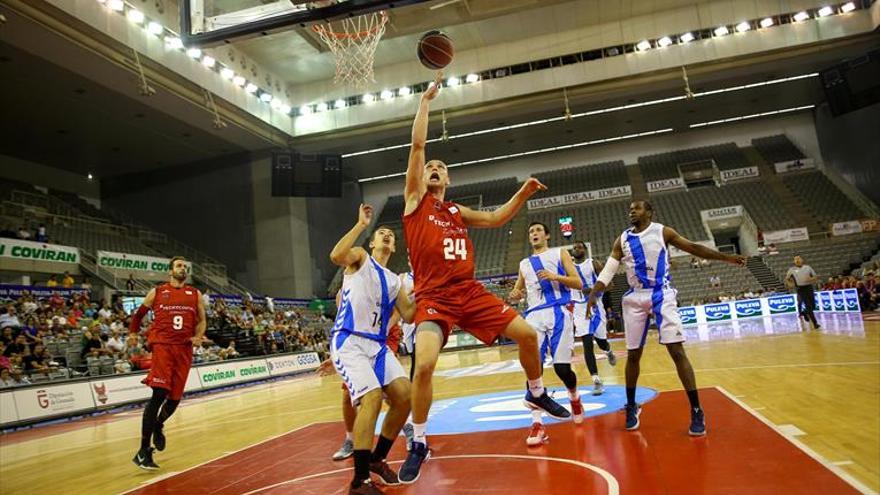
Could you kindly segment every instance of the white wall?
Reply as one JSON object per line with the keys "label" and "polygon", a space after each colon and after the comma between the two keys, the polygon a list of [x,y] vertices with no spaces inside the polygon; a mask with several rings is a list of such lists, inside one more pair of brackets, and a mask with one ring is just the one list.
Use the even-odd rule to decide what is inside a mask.
{"label": "white wall", "polygon": [[[454,186],[506,177],[515,176],[521,181],[533,174],[550,170],[616,160],[622,160],[628,165],[636,165],[638,157],[668,151],[731,142],[735,142],[739,147],[750,146],[752,138],[784,133],[808,156],[820,162],[821,158],[812,112],[807,111],[798,114],[716,126],[637,139],[517,159],[454,168],[449,171]],[[364,201],[381,210],[388,197],[403,194],[403,176],[387,180],[362,184]],[[427,151],[429,160],[432,152],[429,146]]]}

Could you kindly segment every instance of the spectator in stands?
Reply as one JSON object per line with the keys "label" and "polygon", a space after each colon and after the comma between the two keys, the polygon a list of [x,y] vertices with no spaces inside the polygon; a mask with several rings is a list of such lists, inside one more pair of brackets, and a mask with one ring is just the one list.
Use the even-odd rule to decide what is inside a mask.
{"label": "spectator in stands", "polygon": [[697,268],[702,268],[699,260],[695,257],[691,257],[690,263],[692,268],[699,269]]}
{"label": "spectator in stands", "polygon": [[38,228],[34,237],[35,241],[38,242],[44,243],[48,242],[48,237],[46,228],[45,224],[40,223]]}
{"label": "spectator in stands", "polygon": [[32,236],[31,235],[30,231],[28,230],[26,226],[23,226],[19,228],[17,235],[19,239],[26,240],[30,240]]}
{"label": "spectator in stands", "polygon": [[12,327],[8,326],[4,326],[2,329],[2,333],[0,333],[0,341],[6,346],[14,342],[15,338],[15,335]]}
{"label": "spectator in stands", "polygon": [[105,344],[108,350],[115,354],[121,354],[125,350],[125,346],[120,336],[120,332],[117,330],[111,330],[111,334]]}
{"label": "spectator in stands", "polygon": [[64,299],[57,291],[53,291],[52,295],[49,299],[49,304],[51,308],[57,310],[63,308],[66,304]]}
{"label": "spectator in stands", "polygon": [[50,364],[51,358],[43,345],[35,345],[32,353],[23,357],[24,368],[26,372],[31,373],[36,372],[46,374],[48,374],[51,370]]}
{"label": "spectator in stands", "polygon": [[721,279],[720,278],[717,274],[713,274],[713,275],[709,277],[710,286],[714,289],[718,289],[722,287]]}
{"label": "spectator in stands", "polygon": [[767,249],[767,254],[770,255],[776,255],[780,254],[778,249],[774,243],[770,243]]}
{"label": "spectator in stands", "polygon": [[90,292],[92,288],[92,285],[88,276],[84,276],[82,283],[80,285],[81,288],[85,290]]}
{"label": "spectator in stands", "polygon": [[4,368],[0,368],[0,388],[7,388],[12,387],[18,385],[12,378],[11,372],[8,368],[2,367]]}
{"label": "spectator in stands", "polygon": [[16,232],[11,228],[10,229],[9,225],[4,225],[4,226],[0,232],[0,238],[11,238],[13,239],[18,237]]}
{"label": "spectator in stands", "polygon": [[33,296],[29,292],[23,296],[19,300],[23,314],[27,315],[34,314],[38,308],[38,306]]}
{"label": "spectator in stands", "polygon": [[768,249],[766,245],[763,244],[759,246],[757,250],[758,255],[763,256],[767,254],[768,253]]}
{"label": "spectator in stands", "polygon": [[53,288],[58,286],[58,283],[55,275],[51,275],[46,283],[47,288],[48,287]]}
{"label": "spectator in stands", "polygon": [[101,309],[97,313],[98,317],[102,319],[109,319],[113,316],[113,312],[108,302],[104,302]]}
{"label": "spectator in stands", "polygon": [[11,359],[14,355],[20,357],[30,352],[30,348],[28,344],[27,340],[24,334],[18,334],[13,342],[7,346],[3,354]]}
{"label": "spectator in stands", "polygon": [[129,291],[135,291],[136,289],[136,284],[132,274],[128,274],[130,275],[126,281],[126,290]]}
{"label": "spectator in stands", "polygon": [[4,369],[12,367],[9,357],[5,355],[6,345],[4,342],[0,341],[0,369]]}
{"label": "spectator in stands", "polygon": [[65,270],[64,275],[62,282],[62,286],[65,288],[73,288],[75,281],[73,277],[69,274],[70,273],[66,271]]}
{"label": "spectator in stands", "polygon": [[21,324],[16,314],[15,306],[13,304],[9,304],[6,306],[6,310],[4,314],[0,315],[0,328],[7,327],[19,328]]}
{"label": "spectator in stands", "polygon": [[240,355],[236,349],[234,340],[230,340],[228,345],[221,353],[221,357],[224,359],[232,359],[237,357]]}
{"label": "spectator in stands", "polygon": [[90,356],[96,357],[105,353],[103,343],[97,333],[87,330],[83,334],[81,356],[83,358]]}

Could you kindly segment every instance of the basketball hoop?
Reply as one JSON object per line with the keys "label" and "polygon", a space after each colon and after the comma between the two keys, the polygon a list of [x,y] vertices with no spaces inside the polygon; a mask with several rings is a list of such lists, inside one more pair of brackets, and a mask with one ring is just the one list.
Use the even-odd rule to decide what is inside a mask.
{"label": "basketball hoop", "polygon": [[312,28],[333,53],[336,63],[336,70],[334,83],[347,83],[359,88],[369,82],[375,82],[373,68],[374,56],[378,43],[385,31],[388,16],[385,10],[364,15],[344,19],[335,23],[328,23],[321,25],[314,25]]}

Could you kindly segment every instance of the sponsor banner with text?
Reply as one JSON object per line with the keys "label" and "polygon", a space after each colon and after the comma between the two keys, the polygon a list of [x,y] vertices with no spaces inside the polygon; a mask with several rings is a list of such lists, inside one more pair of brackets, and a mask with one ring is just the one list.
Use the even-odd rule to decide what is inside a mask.
{"label": "sponsor banner with text", "polygon": [[763,241],[765,245],[793,242],[809,240],[809,234],[807,228],[803,227],[798,228],[766,232],[763,233]]}
{"label": "sponsor banner with text", "polygon": [[109,376],[105,379],[97,379],[93,380],[89,383],[95,404],[99,408],[137,401],[149,399],[152,394],[151,388],[145,385],[141,382],[146,376],[146,374],[131,374],[133,375]]}
{"label": "sponsor banner with text", "polygon": [[[167,273],[170,269],[170,258],[161,258],[142,255],[104,251],[98,250],[97,253],[97,262],[100,267],[111,270],[116,270],[144,272]],[[192,270],[192,262],[186,262],[190,273]]]}
{"label": "sponsor banner with text", "polygon": [[[683,325],[693,325],[717,322],[747,320],[752,318],[767,317],[778,315],[793,314],[798,311],[796,295],[792,294],[782,294],[769,297],[695,306],[688,306],[677,308]],[[856,289],[845,289],[836,291],[816,291],[816,307],[818,312],[839,313],[857,313],[861,311]]]}
{"label": "sponsor banner with text", "polygon": [[0,393],[0,424],[5,424],[14,422],[18,420],[18,415],[16,409],[13,392],[11,391]]}
{"label": "sponsor banner with text", "polygon": [[839,222],[832,224],[832,236],[839,236],[860,233],[863,231],[862,227],[862,223],[859,221],[849,221],[845,222]]}
{"label": "sponsor banner with text", "polygon": [[75,383],[29,387],[21,389],[16,389],[13,394],[19,419],[36,419],[85,411],[94,409],[95,405],[88,381]]}
{"label": "sponsor banner with text", "polygon": [[702,210],[700,213],[703,220],[715,220],[739,217],[743,215],[744,210],[741,205],[736,205],[707,210]]}
{"label": "sponsor banner with text", "polygon": [[621,186],[591,191],[581,192],[543,198],[528,200],[527,205],[529,210],[541,209],[586,202],[631,196],[631,185]]}
{"label": "sponsor banner with text", "polygon": [[206,389],[224,386],[241,382],[254,380],[269,377],[269,370],[265,359],[254,360],[212,363],[203,365],[198,368],[199,377],[202,387]]}
{"label": "sponsor banner with text", "polygon": [[720,171],[720,177],[722,182],[725,183],[745,179],[753,178],[759,176],[759,169],[755,166]]}
{"label": "sponsor banner with text", "polygon": [[275,376],[287,374],[302,371],[308,371],[316,369],[320,364],[320,359],[317,353],[313,352],[281,356],[275,357],[268,357],[266,361],[270,375]]}
{"label": "sponsor banner with text", "polygon": [[26,261],[49,262],[78,264],[80,261],[79,249],[74,247],[55,244],[48,244],[15,239],[0,238],[0,257]]}
{"label": "sponsor banner with text", "polygon": [[778,174],[807,169],[812,169],[816,168],[813,159],[809,158],[800,159],[774,163],[774,168]]}
{"label": "sponsor banner with text", "polygon": [[47,299],[57,292],[61,296],[65,298],[69,298],[77,294],[90,292],[85,289],[80,289],[56,287],[18,285],[4,284],[0,284],[0,298],[9,299],[19,299],[26,291],[38,299]]}
{"label": "sponsor banner with text", "polygon": [[646,182],[647,191],[650,193],[670,190],[683,189],[687,186],[681,177],[676,177],[662,180]]}

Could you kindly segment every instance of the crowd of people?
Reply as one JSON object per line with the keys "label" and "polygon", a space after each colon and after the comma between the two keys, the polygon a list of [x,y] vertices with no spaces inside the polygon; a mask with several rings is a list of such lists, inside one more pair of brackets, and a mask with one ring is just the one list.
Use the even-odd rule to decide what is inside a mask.
{"label": "crowd of people", "polygon": [[857,289],[860,304],[862,311],[872,311],[880,309],[880,293],[878,290],[877,278],[880,273],[880,259],[848,276],[829,277],[827,281],[822,285],[822,290]]}
{"label": "crowd of people", "polygon": [[0,231],[0,238],[7,238],[46,243],[50,242],[45,224],[39,224],[38,228],[32,231],[27,228],[27,226],[22,226],[15,230],[13,226],[5,225]]}

